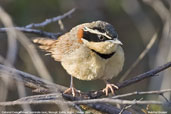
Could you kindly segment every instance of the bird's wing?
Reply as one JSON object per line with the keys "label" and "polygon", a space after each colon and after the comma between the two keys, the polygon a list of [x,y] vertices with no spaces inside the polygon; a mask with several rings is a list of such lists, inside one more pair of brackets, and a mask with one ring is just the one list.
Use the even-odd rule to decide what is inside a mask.
{"label": "bird's wing", "polygon": [[61,61],[63,55],[67,53],[73,49],[74,49],[79,46],[74,47],[76,46],[73,46],[74,42],[72,39],[70,39],[68,34],[65,34],[63,35],[57,40],[45,38],[36,38],[32,41],[35,43],[39,44],[39,48],[40,48],[46,51],[47,52],[49,52],[51,56],[56,60],[54,61]]}

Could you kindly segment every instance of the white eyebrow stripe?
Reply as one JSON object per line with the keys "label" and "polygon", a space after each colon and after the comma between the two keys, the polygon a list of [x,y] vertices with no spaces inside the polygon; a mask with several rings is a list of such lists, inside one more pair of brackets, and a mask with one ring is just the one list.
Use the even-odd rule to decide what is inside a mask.
{"label": "white eyebrow stripe", "polygon": [[99,32],[98,30],[94,30],[87,27],[84,27],[83,30],[86,31],[90,32],[91,33],[98,34],[104,36],[109,39],[113,39],[105,33]]}

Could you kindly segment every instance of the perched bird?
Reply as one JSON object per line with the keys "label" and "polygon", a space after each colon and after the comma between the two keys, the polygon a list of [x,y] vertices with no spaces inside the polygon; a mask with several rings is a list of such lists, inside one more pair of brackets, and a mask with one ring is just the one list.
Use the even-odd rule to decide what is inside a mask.
{"label": "perched bird", "polygon": [[94,22],[81,24],[73,28],[68,32],[58,38],[57,40],[45,38],[36,38],[32,41],[41,45],[38,47],[44,50],[50,54],[55,61],[59,61],[67,72],[67,73],[71,75],[71,79],[70,88],[65,91],[64,93],[71,93],[74,97],[77,91],[74,87],[73,84],[73,77],[74,77],[81,80],[94,80],[99,79],[104,80],[106,84],[106,88],[102,90],[104,91],[107,96],[109,89],[114,95],[114,88],[117,89],[119,88],[116,85],[108,83],[108,79],[109,80],[118,75],[118,74],[122,69],[124,62],[124,54],[123,50],[121,46],[122,45],[121,41],[118,40],[118,36],[117,33],[112,25],[106,22],[102,21],[92,21]]}

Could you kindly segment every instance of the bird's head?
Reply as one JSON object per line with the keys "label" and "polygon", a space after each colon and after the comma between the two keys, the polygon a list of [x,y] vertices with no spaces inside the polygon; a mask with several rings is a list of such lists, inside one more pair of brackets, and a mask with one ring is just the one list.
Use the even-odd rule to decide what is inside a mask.
{"label": "bird's head", "polygon": [[118,36],[117,33],[112,25],[106,22],[102,21],[95,21],[93,22],[84,24],[78,28],[77,36],[79,41],[80,42],[84,44],[89,48],[92,50],[102,54],[109,54],[115,52],[117,50],[117,46],[120,45],[122,45],[121,41],[118,40]]}

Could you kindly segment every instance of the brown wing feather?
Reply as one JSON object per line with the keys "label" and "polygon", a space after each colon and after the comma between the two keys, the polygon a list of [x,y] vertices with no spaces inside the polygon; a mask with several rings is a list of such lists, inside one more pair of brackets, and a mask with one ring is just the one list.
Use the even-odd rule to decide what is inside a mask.
{"label": "brown wing feather", "polygon": [[32,40],[34,41],[32,42],[43,45],[48,45],[46,46],[53,44],[55,40],[46,38],[36,38]]}
{"label": "brown wing feather", "polygon": [[63,55],[64,55],[68,53],[72,50],[76,48],[73,46],[75,44],[73,39],[69,37],[69,33],[67,34],[65,34],[60,37],[51,47],[50,49],[51,55],[56,61],[61,61]]}
{"label": "brown wing feather", "polygon": [[45,38],[37,38],[33,39],[33,42],[36,43],[40,45],[39,48],[44,50],[48,52],[49,52],[49,50],[51,46],[55,41],[56,40]]}
{"label": "brown wing feather", "polygon": [[45,38],[35,38],[33,41],[33,42],[39,44],[40,46],[38,47],[46,51],[47,52],[49,52],[51,56],[56,60],[54,61],[61,61],[63,55],[74,49],[78,47],[77,45],[75,48],[74,44],[74,40],[75,39],[69,38],[68,34],[66,34],[62,35],[58,40],[49,39]]}
{"label": "brown wing feather", "polygon": [[53,54],[54,52],[53,51],[57,52],[56,53],[60,51],[56,50],[53,50],[53,48],[56,48],[56,44],[58,41],[59,40],[55,40],[46,38],[37,38],[33,39],[33,42],[39,44],[39,48],[45,50],[43,51],[49,52],[52,57],[57,61],[60,61],[60,57],[61,59],[60,54],[58,54],[54,56]]}

